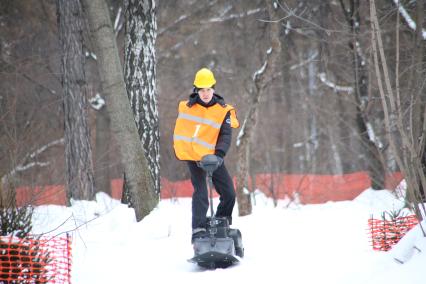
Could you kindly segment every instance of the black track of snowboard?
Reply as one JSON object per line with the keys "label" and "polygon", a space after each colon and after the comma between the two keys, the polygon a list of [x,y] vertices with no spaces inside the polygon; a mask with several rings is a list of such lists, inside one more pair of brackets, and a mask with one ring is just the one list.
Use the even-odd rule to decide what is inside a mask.
{"label": "black track of snowboard", "polygon": [[240,261],[239,260],[239,259],[234,256],[217,252],[208,252],[203,254],[195,256],[187,261],[192,263],[196,263],[201,267],[214,269],[215,268],[225,268],[230,266]]}

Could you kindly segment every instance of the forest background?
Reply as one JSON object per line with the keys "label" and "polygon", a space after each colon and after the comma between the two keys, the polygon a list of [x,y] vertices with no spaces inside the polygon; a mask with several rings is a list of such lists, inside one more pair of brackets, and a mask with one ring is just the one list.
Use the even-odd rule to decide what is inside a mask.
{"label": "forest background", "polygon": [[[191,93],[194,74],[200,68],[207,67],[213,70],[217,79],[216,92],[237,108],[239,120],[243,121],[251,109],[256,88],[255,75],[264,66],[271,43],[269,26],[273,23],[279,25],[280,50],[274,62],[275,68],[266,80],[264,94],[259,98],[254,134],[250,140],[249,161],[251,177],[258,173],[315,174],[339,175],[363,171],[367,172],[375,189],[384,189],[386,175],[401,171],[389,136],[394,134],[397,148],[404,154],[404,141],[394,117],[401,117],[406,131],[411,131],[418,156],[424,157],[424,84],[425,32],[422,27],[424,22],[424,1],[374,0],[387,66],[383,68],[384,58],[375,59],[374,38],[375,33],[370,1],[291,1],[274,1],[275,17],[270,17],[264,1],[179,1],[157,1],[156,9],[157,23],[155,48],[156,64],[156,88],[160,141],[160,176],[171,181],[189,179],[185,164],[176,160],[172,145],[173,128],[177,113],[177,104]],[[65,184],[66,165],[62,139],[64,135],[64,116],[61,77],[61,52],[58,31],[57,7],[55,1],[47,0],[40,1],[28,0],[11,1],[3,0],[0,4],[0,177],[13,176],[14,186],[60,184]],[[117,147],[123,140],[109,131],[109,116],[93,107],[87,111],[97,185],[123,176],[123,168]],[[84,35],[86,57],[87,95],[89,100],[103,93],[92,41],[87,22]],[[121,58],[124,62],[125,38],[123,1],[107,1]],[[398,94],[399,104],[395,111],[387,111],[383,106],[379,65],[385,70],[391,87]],[[237,151],[231,149],[227,157],[227,164],[232,174],[236,174],[238,166]],[[98,186],[96,190],[109,191],[108,187]],[[388,92],[384,102],[392,98]],[[233,139],[238,139],[236,130]]]}

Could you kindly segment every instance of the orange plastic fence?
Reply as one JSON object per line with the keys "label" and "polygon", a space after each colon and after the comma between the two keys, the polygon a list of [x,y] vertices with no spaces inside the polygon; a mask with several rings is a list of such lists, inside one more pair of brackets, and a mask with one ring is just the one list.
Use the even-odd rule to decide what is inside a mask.
{"label": "orange plastic fence", "polygon": [[367,173],[363,172],[341,175],[314,175],[292,174],[285,175],[283,174],[260,174],[256,176],[256,187],[260,189],[269,196],[274,197],[278,199],[282,199],[286,197],[292,198],[297,196],[301,202],[306,204],[319,203],[323,203],[329,201],[337,201],[354,199],[357,196],[371,184]]}
{"label": "orange plastic fence", "polygon": [[[323,203],[329,201],[333,201],[352,200],[371,185],[370,178],[366,172],[356,172],[342,175],[325,175],[303,174],[284,174],[280,173],[268,174],[256,174],[254,182],[250,179],[249,184],[254,183],[255,187],[265,193],[268,197],[272,197],[278,199],[298,197],[301,202],[306,204]],[[171,182],[163,177],[161,189],[161,198],[186,197],[191,197],[193,190],[190,180]],[[399,184],[403,176],[399,173],[393,173],[385,176],[385,187],[389,189],[393,189]],[[253,188],[248,189],[253,190]]]}
{"label": "orange plastic fence", "polygon": [[418,224],[417,216],[413,215],[402,217],[397,217],[392,220],[382,220],[370,218],[368,222],[371,240],[371,244],[374,250],[381,251],[387,251],[391,249],[395,244],[399,242],[402,237],[413,227]]}
{"label": "orange plastic fence", "polygon": [[37,239],[33,238],[28,238],[22,239],[12,236],[0,237],[0,283],[60,283],[62,284],[71,283],[71,237],[68,235],[63,237],[45,237]]}
{"label": "orange plastic fence", "polygon": [[[306,204],[319,203],[330,201],[352,200],[372,184],[366,172],[356,172],[342,175],[288,174],[277,173],[271,174],[257,174],[254,178],[254,187],[264,192],[267,196],[279,199],[286,198],[299,198],[301,202]],[[16,199],[18,206],[29,204],[36,205],[51,204],[62,205],[66,205],[66,193],[63,185],[48,185],[50,186],[22,187],[16,189]],[[190,180],[177,181],[173,182],[165,178],[161,178],[161,198],[191,197],[193,190]],[[389,189],[393,189],[399,184],[403,177],[400,173],[394,173],[386,176],[385,181],[385,187]],[[123,183],[122,179],[115,179],[111,181],[112,197],[119,200],[121,197]]]}
{"label": "orange plastic fence", "polygon": [[27,187],[29,186],[21,187],[16,189],[16,197],[17,205],[20,206],[31,204],[36,206],[39,205],[49,204],[60,205],[66,205],[66,194],[65,189],[63,185],[49,185],[45,186]]}

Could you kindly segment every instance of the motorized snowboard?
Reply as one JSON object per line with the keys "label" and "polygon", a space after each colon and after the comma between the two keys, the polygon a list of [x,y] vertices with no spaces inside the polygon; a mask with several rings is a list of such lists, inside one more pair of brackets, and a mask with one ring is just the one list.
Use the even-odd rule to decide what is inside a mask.
{"label": "motorized snowboard", "polygon": [[212,180],[213,172],[219,167],[221,163],[216,155],[205,155],[198,164],[207,174],[207,180],[210,196],[210,216],[207,220],[206,225],[206,230],[207,234],[200,238],[193,239],[194,257],[187,261],[198,264],[199,266],[212,269],[217,268],[225,268],[239,262],[239,259],[244,256],[244,248],[242,244],[242,239],[241,232],[237,229],[231,229],[228,218],[224,217],[216,217],[213,208],[213,184]]}
{"label": "motorized snowboard", "polygon": [[225,268],[230,266],[239,262],[244,255],[244,248],[242,244],[242,237],[240,231],[237,229],[231,229],[226,218],[209,218],[208,221],[207,231],[209,235],[203,238],[195,239],[193,243],[194,253],[194,257],[188,260],[190,262],[195,263],[202,267],[211,269],[218,268]]}

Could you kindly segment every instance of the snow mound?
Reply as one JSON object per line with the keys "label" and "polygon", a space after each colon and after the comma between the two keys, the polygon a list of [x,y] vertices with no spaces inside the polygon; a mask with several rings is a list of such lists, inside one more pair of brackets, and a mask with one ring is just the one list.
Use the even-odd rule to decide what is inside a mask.
{"label": "snow mound", "polygon": [[395,211],[399,210],[403,208],[405,204],[404,199],[397,196],[395,192],[386,189],[380,190],[374,190],[370,188],[363,192],[353,200],[354,202],[364,206],[371,209],[372,213],[379,214],[386,212]]}

